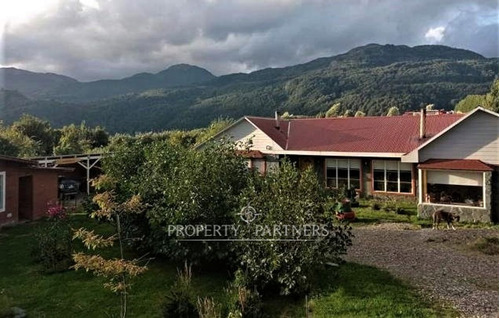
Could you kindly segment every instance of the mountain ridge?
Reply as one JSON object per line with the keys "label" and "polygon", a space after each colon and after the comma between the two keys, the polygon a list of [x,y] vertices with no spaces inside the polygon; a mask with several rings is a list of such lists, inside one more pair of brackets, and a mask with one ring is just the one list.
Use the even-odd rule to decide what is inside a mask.
{"label": "mountain ridge", "polygon": [[[42,99],[27,95],[32,101],[19,107],[13,102],[0,107],[5,123],[14,120],[24,111],[47,119],[57,126],[86,120],[90,124],[96,124],[104,126],[113,132],[128,132],[184,128],[195,128],[207,125],[210,121],[221,116],[237,118],[246,115],[270,116],[276,110],[298,114],[311,115],[326,111],[333,103],[341,103],[341,111],[362,111],[369,115],[381,115],[391,106],[396,106],[402,111],[414,109],[430,103],[436,104],[438,108],[452,109],[457,101],[470,94],[483,94],[487,92],[494,78],[498,76],[498,58],[486,58],[472,51],[432,45],[418,46],[369,44],[335,56],[319,58],[306,63],[278,68],[267,68],[249,73],[238,73],[216,76],[204,69],[195,66],[183,64],[155,73],[138,73],[118,81],[119,85],[109,85],[115,80],[103,80],[81,89],[73,89],[70,84],[58,95],[53,95]],[[185,77],[182,85],[166,84],[159,78],[166,73],[182,75],[186,68],[192,74]],[[55,113],[55,108],[60,112],[72,109],[63,116]],[[134,88],[127,91],[128,80],[133,82]],[[154,76],[154,84],[148,81]]]}

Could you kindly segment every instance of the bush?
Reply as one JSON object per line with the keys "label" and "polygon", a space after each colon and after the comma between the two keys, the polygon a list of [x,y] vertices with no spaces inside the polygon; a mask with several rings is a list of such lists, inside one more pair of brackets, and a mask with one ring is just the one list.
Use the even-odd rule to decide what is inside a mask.
{"label": "bush", "polygon": [[378,211],[381,209],[381,205],[380,202],[376,201],[372,201],[370,205],[373,210]]}
{"label": "bush", "polygon": [[176,282],[169,292],[162,306],[162,311],[163,317],[168,318],[176,317],[177,318],[197,318],[199,317],[195,300],[194,292],[191,283],[192,274],[191,273],[191,266],[185,265],[184,271],[178,271],[178,278]]}
{"label": "bush", "polygon": [[92,196],[88,195],[82,201],[81,205],[84,212],[85,213],[88,215],[98,210],[99,208],[98,204],[94,202]]}
{"label": "bush", "polygon": [[36,261],[41,263],[44,272],[54,272],[67,270],[72,263],[72,230],[66,218],[65,212],[63,208],[54,205],[50,205],[47,213],[49,216],[48,220],[40,225],[37,229],[34,234],[36,241],[32,254]]}
{"label": "bush", "polygon": [[197,309],[199,313],[199,317],[202,318],[221,318],[222,316],[219,306],[216,304],[212,298],[198,298],[197,307]]}
{"label": "bush", "polygon": [[[289,233],[286,241],[276,241],[240,242],[237,246],[239,267],[246,272],[247,286],[251,289],[255,289],[259,291],[274,287],[278,289],[281,294],[302,294],[310,289],[311,277],[316,270],[323,267],[325,263],[331,262],[338,263],[340,255],[344,254],[351,243],[350,227],[335,225],[330,211],[325,213],[323,208],[327,199],[326,194],[314,171],[310,169],[300,172],[289,161],[283,161],[279,169],[268,173],[264,177],[257,176],[251,180],[250,185],[241,195],[240,207],[249,204],[261,215],[250,226],[242,227],[238,233],[241,239],[251,237],[256,227],[273,228],[277,225],[285,225],[299,228],[313,224],[320,224],[325,226],[329,234],[322,236],[317,236],[314,241],[308,241],[305,235],[300,233]],[[258,238],[268,238],[264,236]]]}

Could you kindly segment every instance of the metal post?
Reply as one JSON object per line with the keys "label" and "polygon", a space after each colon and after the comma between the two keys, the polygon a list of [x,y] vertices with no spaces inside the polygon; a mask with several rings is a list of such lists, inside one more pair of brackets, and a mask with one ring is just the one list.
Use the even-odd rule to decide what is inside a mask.
{"label": "metal post", "polygon": [[87,164],[86,168],[87,178],[87,195],[91,194],[90,193],[90,167],[91,169],[90,164],[90,159],[88,155],[87,157]]}

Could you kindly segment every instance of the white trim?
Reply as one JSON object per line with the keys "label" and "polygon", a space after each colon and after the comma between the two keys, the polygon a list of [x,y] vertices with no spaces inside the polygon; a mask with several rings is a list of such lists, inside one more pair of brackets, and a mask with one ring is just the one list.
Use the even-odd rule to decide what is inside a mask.
{"label": "white trim", "polygon": [[487,206],[486,197],[486,172],[483,172],[483,197],[482,195],[483,206],[486,210],[489,206]]}
{"label": "white trim", "polygon": [[[409,170],[402,170],[405,171],[410,171],[412,181],[410,182],[411,184],[411,191],[409,192],[401,192],[401,182],[400,178],[401,166],[402,161],[396,161],[397,163],[397,191],[388,191],[387,186],[388,186],[387,173],[387,162],[394,162],[394,160],[372,160],[372,174],[373,190],[374,192],[383,193],[394,193],[406,195],[415,195],[413,187],[414,174],[413,167]],[[384,190],[375,190],[375,183],[374,170],[375,172],[374,163],[376,161],[383,161],[384,165]],[[409,182],[405,182],[403,183],[407,183]]]}
{"label": "white trim", "polygon": [[[499,117],[499,114],[493,112],[485,109],[481,107],[478,107],[472,111],[449,126],[422,144],[417,148],[406,154],[401,157],[401,162],[419,162],[418,153],[421,149],[425,147],[455,127],[479,111],[482,111],[486,113],[494,116]],[[416,157],[414,156],[416,152]]]}
{"label": "white trim", "polygon": [[366,157],[387,158],[401,158],[405,153],[390,153],[368,152],[345,152],[323,151],[309,151],[287,150],[283,150],[281,151],[260,151],[265,154],[286,155],[298,155],[317,156],[340,157],[351,157],[362,158]]}
{"label": "white trim", "polygon": [[[335,186],[332,188],[338,188],[339,186],[338,179],[338,170],[339,166],[338,164],[339,158],[325,158],[324,162],[326,175],[325,174],[325,179],[328,186],[328,169],[331,168],[329,169],[335,168],[336,177],[335,178]],[[357,190],[361,190],[362,182],[362,163],[361,159],[340,159],[341,160],[346,160],[347,162],[347,184],[348,188],[351,188],[351,180],[350,175],[351,169],[356,169],[356,168],[352,168],[351,163],[352,160],[360,161],[359,162],[359,169],[358,167],[357,169],[359,173],[359,178],[357,179],[359,183],[359,187],[354,188]],[[328,166],[328,160],[334,160],[336,165],[332,166]]]}
{"label": "white trim", "polygon": [[4,171],[0,172],[0,176],[2,176],[2,186],[1,184],[2,190],[2,204],[0,208],[0,212],[5,212],[6,210],[6,173],[7,172]]}
{"label": "white trim", "polygon": [[419,204],[422,204],[423,202],[423,170],[419,169],[418,170],[418,187],[417,192],[418,190],[418,196]]}

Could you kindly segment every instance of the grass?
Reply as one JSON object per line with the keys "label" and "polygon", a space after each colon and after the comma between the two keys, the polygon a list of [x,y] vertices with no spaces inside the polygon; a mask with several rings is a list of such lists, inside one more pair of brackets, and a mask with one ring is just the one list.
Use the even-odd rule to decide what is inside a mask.
{"label": "grass", "polygon": [[[1,306],[15,306],[25,309],[30,317],[116,317],[119,310],[119,298],[103,288],[104,280],[83,271],[76,272],[71,270],[52,274],[43,274],[39,265],[33,262],[30,251],[34,243],[33,231],[44,222],[34,222],[0,230],[0,313],[2,312]],[[378,317],[437,317],[456,316],[455,312],[447,308],[436,307],[419,296],[415,290],[385,272],[372,267],[350,263],[340,265],[339,270],[329,269],[319,274],[318,285],[314,293],[309,296],[308,306],[311,312],[310,317]],[[129,317],[160,317],[160,306],[166,294],[176,278],[177,272],[176,265],[167,261],[158,259],[150,263],[148,271],[135,280],[129,300]],[[193,285],[199,296],[222,299],[224,290],[229,282],[229,274],[221,270],[205,270],[193,269]],[[305,298],[272,296],[263,300],[266,317],[305,317]],[[91,228],[100,233],[111,231],[107,224],[100,224],[83,216],[72,216],[71,221],[74,228],[85,226]]]}
{"label": "grass", "polygon": [[478,238],[470,244],[469,243],[468,248],[471,250],[480,252],[484,254],[491,255],[497,255],[499,252],[499,241],[497,237],[480,237],[482,238]]}
{"label": "grass", "polygon": [[[384,207],[384,202],[380,201],[380,209],[376,210],[372,208],[373,201],[361,200],[360,202],[360,206],[352,209],[356,212],[356,220],[351,224],[354,226],[385,223],[410,223],[422,227],[432,227],[432,221],[429,219],[419,219],[417,216],[417,208],[416,203],[404,201],[395,203],[391,203],[388,207]],[[395,206],[400,208],[399,214],[394,211]]]}

